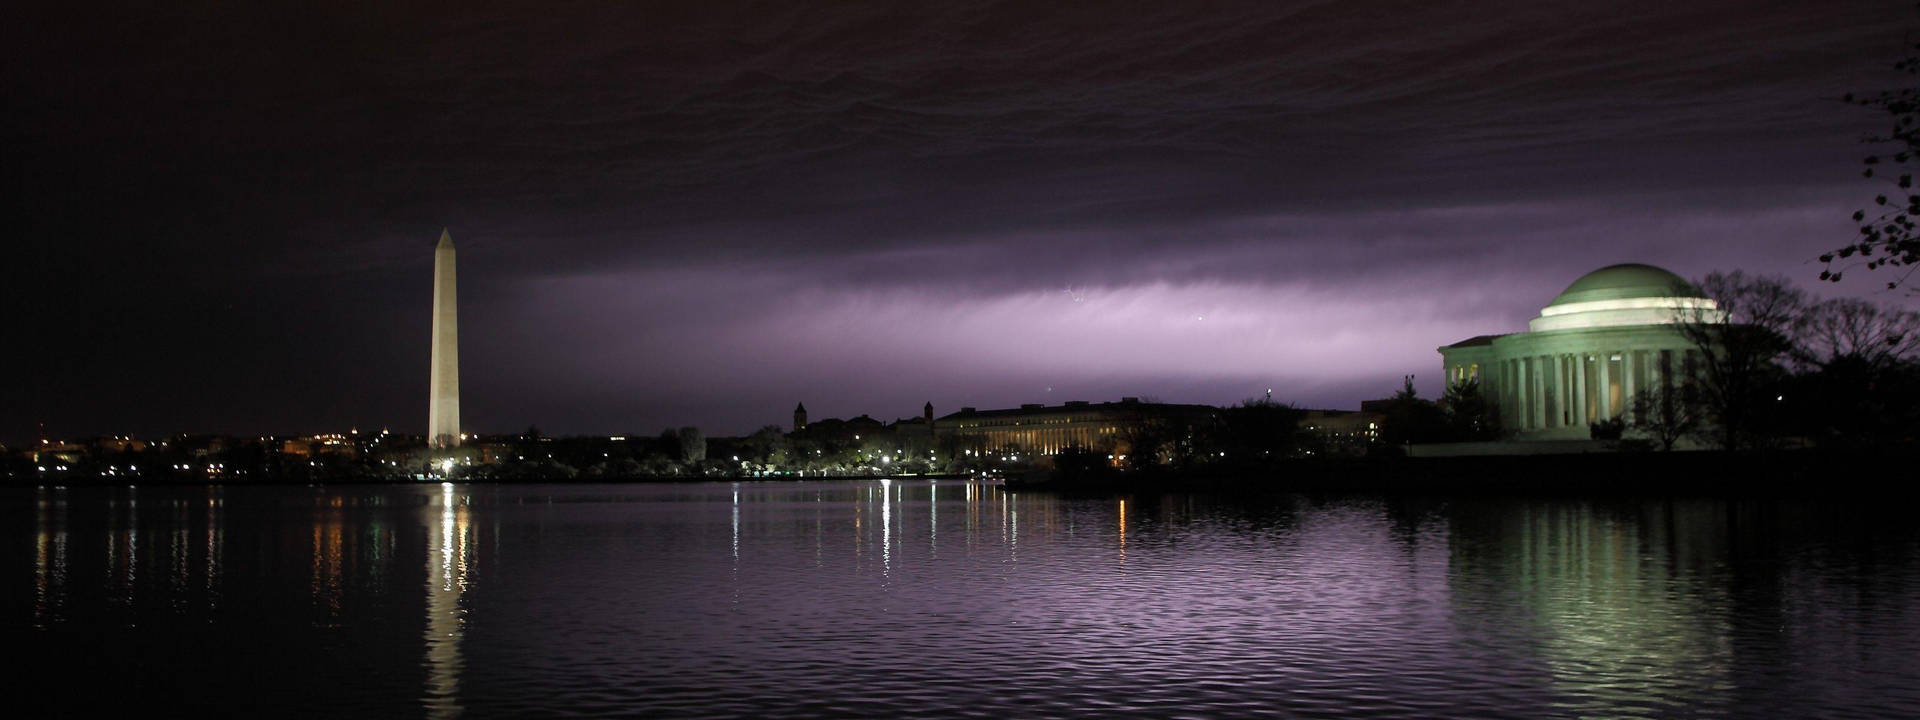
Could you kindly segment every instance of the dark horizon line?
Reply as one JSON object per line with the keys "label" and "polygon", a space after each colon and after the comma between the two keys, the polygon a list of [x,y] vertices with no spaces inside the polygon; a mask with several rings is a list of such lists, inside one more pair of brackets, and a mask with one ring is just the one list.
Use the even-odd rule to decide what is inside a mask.
{"label": "dark horizon line", "polygon": [[[370,426],[354,425],[345,430],[331,430],[304,432],[234,432],[177,430],[154,434],[119,432],[95,432],[64,436],[41,434],[21,442],[23,446],[50,441],[115,439],[142,440],[149,438],[170,438],[199,436],[241,438],[255,437],[266,438],[311,437],[331,434],[352,435]],[[1181,403],[1169,402],[1152,395],[1137,395],[1111,401],[1062,401],[1057,404],[1038,404],[1048,408],[1063,408],[1068,403],[1087,403],[1094,406],[1122,403],[1126,398],[1134,398],[1143,403],[1229,407],[1207,403]],[[583,438],[621,436],[630,437],[652,437],[661,431],[669,431],[684,427],[702,428],[698,425],[670,425],[648,434],[629,432],[577,432],[542,436],[557,438]],[[890,425],[921,417],[917,415],[887,420],[876,418],[869,412],[844,417],[832,416],[809,420],[810,424],[829,420],[865,417]],[[408,437],[425,437],[425,431],[394,431],[391,425],[378,425],[380,431],[367,430],[365,434],[378,434],[382,430],[392,435]],[[463,431],[463,435],[500,437],[525,436],[525,431],[492,432]],[[744,434],[710,435],[708,437],[746,437],[759,429],[771,426],[787,428],[789,423],[767,422]],[[1282,404],[1302,410],[1350,412],[1359,408],[1321,408],[1300,406],[1290,402],[1278,401]],[[1022,403],[1004,408],[985,408],[977,411],[1017,410],[1037,403]],[[540,423],[533,422],[527,428],[540,428]],[[936,420],[953,415],[957,412],[939,416]],[[0,445],[9,444],[0,440]]]}

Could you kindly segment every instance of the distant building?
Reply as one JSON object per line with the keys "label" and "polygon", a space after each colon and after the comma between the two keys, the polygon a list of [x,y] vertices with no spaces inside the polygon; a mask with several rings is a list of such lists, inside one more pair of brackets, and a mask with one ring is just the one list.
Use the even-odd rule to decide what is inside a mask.
{"label": "distant building", "polygon": [[487,441],[472,443],[470,447],[478,453],[478,462],[484,465],[497,465],[515,457],[514,447],[511,443],[493,439]]}
{"label": "distant building", "polygon": [[1380,399],[1364,400],[1360,403],[1360,412],[1383,415],[1392,409],[1396,400],[1392,398],[1384,398]]}
{"label": "distant building", "polygon": [[34,462],[42,462],[44,458],[51,458],[61,462],[76,463],[86,458],[88,454],[87,447],[82,444],[64,441],[50,441],[42,438],[39,446],[34,448],[29,451],[30,460]]}
{"label": "distant building", "polygon": [[798,403],[793,413],[793,432],[799,432],[805,430],[808,424],[808,415],[803,403]]}
{"label": "distant building", "polygon": [[1124,447],[1129,434],[1149,422],[1193,422],[1213,414],[1217,408],[1201,405],[1146,403],[1130,396],[1118,402],[1094,403],[1075,400],[1055,407],[1029,403],[1013,409],[981,410],[967,408],[932,421],[934,433],[942,443],[950,443],[959,450],[987,451],[1012,451],[1042,455],[1056,454],[1068,448],[1079,448],[1105,451]]}
{"label": "distant building", "polygon": [[1378,439],[1380,426],[1384,421],[1385,413],[1378,411],[1357,411],[1305,409],[1299,424],[1300,429],[1314,436],[1329,453],[1355,455],[1364,454],[1368,446]]}
{"label": "distant building", "polygon": [[149,445],[145,441],[137,440],[127,436],[107,436],[94,439],[94,445],[97,450],[104,453],[144,452]]}
{"label": "distant building", "polygon": [[929,401],[924,405],[922,415],[915,417],[898,419],[888,426],[895,436],[905,442],[920,448],[928,448],[932,446],[933,432],[933,408]]}
{"label": "distant building", "polygon": [[816,422],[807,423],[802,429],[790,434],[792,439],[836,445],[853,445],[882,433],[887,427],[884,423],[864,414],[850,419],[827,418]]}
{"label": "distant building", "polygon": [[279,450],[281,454],[308,458],[321,455],[334,455],[354,457],[359,453],[353,437],[336,433],[310,436],[284,439],[279,442]]}
{"label": "distant building", "polygon": [[1675,327],[1685,314],[1710,321],[1723,316],[1712,300],[1671,272],[1641,263],[1609,266],[1584,275],[1556,297],[1530,322],[1528,332],[1478,336],[1437,349],[1443,355],[1443,368],[1448,384],[1477,380],[1483,393],[1498,409],[1502,426],[1522,440],[1587,439],[1591,423],[1624,418],[1636,394],[1649,389],[1672,387],[1674,377],[1683,376],[1699,354]]}
{"label": "distant building", "polygon": [[225,436],[211,435],[182,435],[175,438],[173,442],[181,450],[191,457],[198,459],[218,456],[236,444],[236,440]]}

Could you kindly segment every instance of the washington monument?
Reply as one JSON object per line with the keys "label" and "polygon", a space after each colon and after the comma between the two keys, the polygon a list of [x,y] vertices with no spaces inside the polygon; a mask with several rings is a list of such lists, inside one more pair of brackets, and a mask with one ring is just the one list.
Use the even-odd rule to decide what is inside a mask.
{"label": "washington monument", "polygon": [[450,448],[460,445],[457,319],[457,299],[455,269],[455,249],[449,233],[444,229],[435,249],[428,437],[431,448]]}

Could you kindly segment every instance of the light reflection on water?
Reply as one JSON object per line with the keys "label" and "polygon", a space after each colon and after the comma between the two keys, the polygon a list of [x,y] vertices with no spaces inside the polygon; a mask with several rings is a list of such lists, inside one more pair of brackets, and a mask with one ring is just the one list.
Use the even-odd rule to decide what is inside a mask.
{"label": "light reflection on water", "polygon": [[461,650],[465,611],[460,602],[467,588],[470,553],[469,516],[467,500],[452,483],[443,483],[437,508],[429,506],[424,513],[428,523],[427,569],[425,655],[428,675],[424,700],[430,717],[458,717],[462,709],[459,696],[463,660]]}
{"label": "light reflection on water", "polygon": [[1612,501],[1163,496],[1082,499],[1005,491],[997,485],[909,478],[868,482],[602,486],[372,486],[329,488],[44,488],[1,491],[10,527],[32,528],[0,546],[0,633],[21,656],[39,658],[22,681],[43,691],[25,708],[31,716],[85,708],[218,709],[239,696],[269,713],[505,716],[543,714],[753,717],[1307,715],[1530,717],[1913,716],[1920,713],[1920,682],[1908,665],[1920,652],[1920,536],[1901,516],[1866,504],[1690,500]]}

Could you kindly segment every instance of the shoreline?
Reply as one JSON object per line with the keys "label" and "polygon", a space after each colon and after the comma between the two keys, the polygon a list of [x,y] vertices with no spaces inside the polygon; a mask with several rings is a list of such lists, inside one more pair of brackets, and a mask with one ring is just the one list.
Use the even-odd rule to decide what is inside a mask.
{"label": "shoreline", "polygon": [[[1102,467],[1076,473],[1028,468],[989,476],[1010,491],[1105,495],[1144,493],[1360,493],[1398,495],[1526,495],[1607,497],[1623,495],[1814,496],[1895,489],[1913,473],[1917,448],[1903,446],[1862,450],[1806,449],[1741,452],[1707,451],[1429,457],[1372,457],[1295,459],[1250,466],[1165,467],[1125,471]],[[321,487],[333,485],[433,485],[448,482],[465,485],[654,485],[741,482],[871,481],[885,478],[915,480],[963,480],[983,477],[965,472],[903,476],[857,475],[761,477],[692,476],[542,477],[433,479],[369,477],[310,478],[263,481],[185,477],[91,477],[5,483],[18,488],[98,487]]]}
{"label": "shoreline", "polygon": [[1911,447],[1866,450],[1784,450],[1745,452],[1705,451],[1439,457],[1383,457],[1291,460],[1258,467],[1120,472],[1101,469],[1076,476],[1057,472],[1006,481],[1008,489],[1078,493],[1174,492],[1353,492],[1417,495],[1442,494],[1506,494],[1598,496],[1662,494],[1691,494],[1721,496],[1777,495],[1820,495],[1885,489],[1911,477],[1916,454]]}
{"label": "shoreline", "polygon": [[61,482],[24,482],[0,484],[0,487],[32,488],[53,487],[182,487],[205,486],[242,487],[313,487],[335,485],[400,485],[427,486],[451,483],[458,485],[476,485],[649,484],[691,484],[713,482],[792,482],[893,479],[945,480],[968,479],[978,476],[960,473],[913,475],[857,475],[746,477],[712,476],[658,476],[644,475],[609,477],[493,478],[426,479],[394,478],[344,478],[264,481],[221,479],[156,477],[96,477],[76,478]]}

